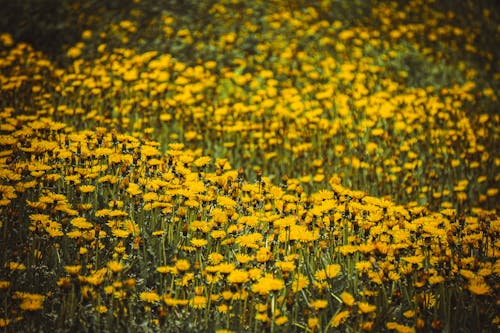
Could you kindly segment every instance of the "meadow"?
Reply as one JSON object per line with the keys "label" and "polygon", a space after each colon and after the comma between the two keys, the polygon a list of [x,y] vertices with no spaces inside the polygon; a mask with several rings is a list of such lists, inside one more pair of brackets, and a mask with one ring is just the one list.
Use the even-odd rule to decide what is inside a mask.
{"label": "meadow", "polygon": [[54,3],[48,0],[7,5],[14,15],[0,20],[0,332],[494,332],[500,330],[500,221],[499,95],[500,10],[489,1],[253,1],[234,0],[212,1],[62,1],[56,9],[47,7],[45,17],[27,9]]}

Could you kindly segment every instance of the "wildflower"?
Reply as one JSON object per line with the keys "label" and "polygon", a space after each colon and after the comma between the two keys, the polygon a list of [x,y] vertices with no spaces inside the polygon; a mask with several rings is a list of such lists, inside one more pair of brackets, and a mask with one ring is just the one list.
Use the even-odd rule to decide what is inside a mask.
{"label": "wildflower", "polygon": [[468,286],[468,290],[474,294],[479,295],[489,295],[492,293],[492,289],[489,285],[485,283],[483,279],[478,278],[471,281]]}
{"label": "wildflower", "polygon": [[288,261],[279,261],[274,264],[284,272],[290,272],[295,270],[296,266],[294,262]]}
{"label": "wildflower", "polygon": [[27,311],[37,311],[42,309],[45,298],[45,296],[44,295],[36,294],[21,292],[15,292],[13,296],[13,298],[20,299],[22,300],[20,306],[21,309]]}
{"label": "wildflower", "polygon": [[249,262],[253,260],[254,260],[254,256],[240,253],[238,253],[234,255],[236,259],[239,263],[244,264]]}
{"label": "wildflower", "polygon": [[83,185],[79,186],[79,191],[82,193],[90,193],[95,191],[95,186],[93,185]]}
{"label": "wildflower", "polygon": [[314,332],[318,325],[319,321],[318,317],[309,317],[307,323],[309,329]]}
{"label": "wildflower", "polygon": [[215,239],[222,239],[226,237],[226,232],[223,230],[215,230],[210,233],[210,236]]}
{"label": "wildflower", "polygon": [[420,266],[423,262],[425,258],[425,256],[421,255],[416,255],[414,256],[410,256],[402,257],[403,260],[414,265],[418,265]]}
{"label": "wildflower", "polygon": [[308,286],[309,285],[309,281],[308,277],[300,273],[295,273],[292,282],[292,290],[295,294],[296,293],[302,290]]}
{"label": "wildflower", "polygon": [[10,324],[11,320],[7,318],[0,318],[0,328],[2,328],[6,327]]}
{"label": "wildflower", "polygon": [[428,280],[429,284],[433,285],[436,284],[441,283],[445,280],[444,277],[438,275],[434,275],[428,278]]}
{"label": "wildflower", "polygon": [[320,300],[315,300],[311,302],[310,302],[309,306],[315,310],[317,310],[316,311],[327,307],[328,303],[328,301],[327,300],[319,299]]}
{"label": "wildflower", "polygon": [[242,235],[236,238],[235,243],[243,247],[255,248],[259,248],[258,247],[257,243],[261,241],[263,239],[263,235],[260,233],[252,233],[248,234]]}
{"label": "wildflower", "polygon": [[126,238],[130,235],[130,231],[129,230],[119,229],[112,229],[112,232],[113,236],[120,238]]}
{"label": "wildflower", "polygon": [[335,328],[339,326],[345,322],[350,315],[350,311],[346,310],[345,310],[338,313],[331,319],[330,324],[331,326]]}
{"label": "wildflower", "polygon": [[94,228],[94,225],[86,220],[84,217],[76,217],[78,218],[73,218],[70,223],[75,227],[79,229],[89,229]]}
{"label": "wildflower", "polygon": [[270,250],[266,247],[263,247],[259,249],[256,254],[256,260],[261,263],[265,262],[271,259],[272,258],[272,254]]}
{"label": "wildflower", "polygon": [[152,291],[148,292],[141,292],[140,295],[139,294],[141,300],[150,303],[154,303],[160,301],[161,298],[160,297],[156,292]]}
{"label": "wildflower", "polygon": [[325,271],[326,277],[331,278],[329,279],[335,278],[339,274],[341,270],[341,266],[337,264],[326,265]]}
{"label": "wildflower", "polygon": [[125,266],[121,263],[116,261],[111,261],[107,263],[107,267],[114,273],[117,273],[121,271],[124,267]]}
{"label": "wildflower", "polygon": [[106,313],[108,310],[109,309],[105,306],[103,305],[99,305],[95,307],[95,308],[97,312],[103,314],[101,313]]}
{"label": "wildflower", "polygon": [[366,272],[373,267],[370,261],[357,261],[355,265],[356,270],[360,271],[358,272],[361,273]]}
{"label": "wildflower", "polygon": [[340,296],[343,302],[344,303],[349,306],[352,306],[355,302],[355,298],[349,293],[344,291]]}
{"label": "wildflower", "polygon": [[193,164],[197,167],[201,168],[205,166],[210,162],[211,158],[207,156],[204,156],[200,157],[193,162]]}
{"label": "wildflower", "polygon": [[359,310],[363,313],[368,313],[372,312],[376,310],[376,306],[374,305],[372,305],[366,302],[359,302],[358,305]]}
{"label": "wildflower", "polygon": [[283,280],[274,278],[271,274],[265,274],[263,278],[262,276],[257,282],[253,284],[251,288],[252,290],[253,291],[262,295],[265,295],[273,291],[277,291],[283,289],[285,285],[284,284]]}
{"label": "wildflower", "polygon": [[228,282],[239,284],[237,283],[244,283],[248,281],[249,279],[249,274],[247,271],[238,269],[229,273],[229,274],[227,277]]}
{"label": "wildflower", "polygon": [[198,309],[202,309],[206,307],[207,302],[207,298],[203,296],[194,296],[190,301],[190,303],[189,303],[193,308]]}
{"label": "wildflower", "polygon": [[215,252],[208,255],[208,260],[213,264],[219,264],[224,258],[225,257],[220,254]]}
{"label": "wildflower", "polygon": [[399,333],[415,333],[415,329],[414,328],[403,325],[396,322],[387,322],[386,325],[387,329],[396,331]]}
{"label": "wildflower", "polygon": [[187,271],[190,267],[191,265],[189,261],[185,259],[179,259],[175,264],[176,269],[181,272]]}
{"label": "wildflower", "polygon": [[82,267],[81,265],[72,265],[74,266],[69,265],[64,267],[67,273],[71,275],[75,275],[79,274],[80,271]]}
{"label": "wildflower", "polygon": [[372,331],[374,325],[374,321],[366,321],[368,322],[363,322],[361,325],[361,329],[364,331]]}
{"label": "wildflower", "polygon": [[269,320],[269,315],[268,317],[267,313],[262,313],[258,312],[257,314],[256,312],[255,318],[256,320],[264,322],[268,322]]}
{"label": "wildflower", "polygon": [[314,276],[316,280],[322,281],[326,279],[326,273],[325,269],[321,269],[321,270],[316,271]]}
{"label": "wildflower", "polygon": [[288,322],[288,317],[286,316],[278,316],[280,317],[276,318],[274,322],[279,326],[283,325]]}
{"label": "wildflower", "polygon": [[206,239],[202,239],[195,238],[191,239],[191,243],[194,247],[199,248],[204,246],[208,244],[208,241]]}
{"label": "wildflower", "polygon": [[415,315],[415,311],[411,310],[408,310],[404,312],[403,315],[404,317],[409,318],[413,318]]}
{"label": "wildflower", "polygon": [[44,296],[40,295],[36,295],[30,297],[24,298],[20,306],[21,311],[22,310],[29,311],[35,311],[40,310],[43,308],[43,304]]}

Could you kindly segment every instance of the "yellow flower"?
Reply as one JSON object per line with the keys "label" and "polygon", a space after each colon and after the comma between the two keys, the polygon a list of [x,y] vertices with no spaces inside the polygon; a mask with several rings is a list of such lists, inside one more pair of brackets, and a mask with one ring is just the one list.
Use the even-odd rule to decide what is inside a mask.
{"label": "yellow flower", "polygon": [[251,288],[253,292],[260,293],[258,294],[264,295],[268,294],[273,291],[277,291],[283,289],[285,285],[283,281],[284,280],[274,278],[273,275],[268,273],[263,276],[265,277],[261,277],[257,282],[253,284]]}
{"label": "yellow flower", "polygon": [[350,311],[346,310],[345,310],[338,313],[331,319],[330,324],[331,326],[335,328],[339,326],[345,322],[350,315]]}
{"label": "yellow flower", "polygon": [[113,236],[120,238],[126,238],[130,235],[130,231],[129,230],[117,229],[112,229],[112,232]]}
{"label": "yellow flower", "polygon": [[177,270],[181,272],[186,271],[190,268],[190,262],[187,260],[183,259],[179,259],[175,264],[175,266],[177,269]]}
{"label": "yellow flower", "polygon": [[284,272],[291,272],[295,270],[296,266],[294,262],[290,261],[279,261],[274,264]]}
{"label": "yellow flower", "polygon": [[339,274],[341,270],[341,266],[337,264],[330,264],[332,265],[327,265],[325,269],[326,277],[330,278],[334,278]]}
{"label": "yellow flower", "polygon": [[159,273],[166,274],[168,273],[177,274],[178,272],[177,268],[174,266],[160,266],[156,268]]}
{"label": "yellow flower", "polygon": [[4,266],[9,267],[10,270],[25,270],[26,268],[26,267],[23,263],[13,262],[12,261],[7,264]]}
{"label": "yellow flower", "polygon": [[271,259],[272,258],[272,254],[270,250],[268,248],[264,247],[263,247],[259,249],[256,254],[256,260],[261,263],[265,262]]}
{"label": "yellow flower", "polygon": [[75,227],[79,229],[90,229],[94,227],[94,225],[86,220],[85,217],[76,217],[78,218],[73,218],[70,223]]}
{"label": "yellow flower", "polygon": [[411,310],[408,310],[404,312],[403,315],[404,317],[409,318],[413,318],[415,315],[415,311]]}
{"label": "yellow flower", "polygon": [[195,247],[199,248],[204,246],[207,245],[208,241],[206,239],[202,239],[195,238],[191,239],[191,244]]}
{"label": "yellow flower", "polygon": [[415,329],[411,327],[406,326],[395,322],[387,322],[386,325],[387,329],[396,331],[399,333],[415,333]]}
{"label": "yellow flower", "polygon": [[121,263],[116,261],[111,261],[107,263],[107,267],[114,273],[117,273],[121,271],[124,267],[125,266]]}
{"label": "yellow flower", "polygon": [[327,307],[329,301],[321,299],[319,300],[315,300],[311,302],[310,302],[309,306],[315,310],[319,310]]}
{"label": "yellow flower", "polygon": [[244,264],[249,262],[253,260],[254,260],[254,256],[241,253],[238,253],[234,255],[236,259],[239,263]]}
{"label": "yellow flower", "polygon": [[193,308],[197,309],[201,309],[206,307],[207,302],[207,298],[203,296],[194,296],[190,301],[190,303],[189,303]]}
{"label": "yellow flower", "polygon": [[409,263],[416,265],[421,265],[425,259],[425,256],[421,255],[413,255],[415,256],[410,256],[402,257],[403,260]]}
{"label": "yellow flower", "polygon": [[95,191],[95,186],[93,185],[83,185],[79,186],[79,191],[82,193],[90,193]]}
{"label": "yellow flower", "polygon": [[274,322],[279,326],[280,326],[286,323],[287,321],[288,323],[288,317],[286,316],[281,316],[277,318],[276,318]]}
{"label": "yellow flower", "polygon": [[316,280],[323,281],[326,279],[326,273],[325,269],[321,269],[321,270],[316,271],[314,275],[314,277]]}
{"label": "yellow flower", "polygon": [[[257,243],[261,241],[263,239],[263,235],[260,233],[252,233],[248,234],[242,235],[236,238],[235,243],[241,246],[242,247],[254,248],[258,248],[258,244]],[[261,250],[264,251],[266,250]]]}
{"label": "yellow flower", "polygon": [[10,319],[2,318],[0,318],[0,328],[3,328],[9,325],[11,321]]}
{"label": "yellow flower", "polygon": [[268,317],[267,313],[258,313],[255,315],[255,319],[259,321],[266,322],[270,321],[269,320],[269,315]]}
{"label": "yellow flower", "polygon": [[82,266],[80,265],[72,265],[74,266],[69,265],[64,267],[67,273],[71,275],[78,275],[81,270]]}
{"label": "yellow flower", "polygon": [[372,305],[366,302],[359,302],[358,305],[359,310],[363,313],[368,313],[372,312],[376,310],[376,306],[374,305]]}
{"label": "yellow flower", "polygon": [[312,317],[308,318],[308,327],[314,332],[315,329],[318,325],[319,321],[318,317]]}
{"label": "yellow flower", "polygon": [[224,258],[225,257],[220,254],[215,252],[214,253],[210,253],[208,256],[208,260],[213,264],[219,264]]}
{"label": "yellow flower", "polygon": [[373,267],[370,261],[364,260],[366,261],[360,261],[356,262],[355,267],[359,272],[359,273],[366,272]]}
{"label": "yellow flower", "polygon": [[108,310],[108,308],[107,307],[103,305],[96,306],[96,311],[102,314],[102,313],[106,313]]}
{"label": "yellow flower", "polygon": [[349,306],[352,306],[355,302],[355,298],[349,293],[344,291],[340,296],[340,297],[345,304]]}
{"label": "yellow flower", "polygon": [[432,285],[440,283],[444,281],[445,280],[444,277],[438,275],[434,275],[428,278],[428,282]]}
{"label": "yellow flower", "polygon": [[295,294],[296,293],[302,290],[308,286],[309,285],[309,281],[308,277],[300,273],[296,273],[293,278],[292,285],[292,290]]}
{"label": "yellow flower", "polygon": [[238,269],[237,270],[233,270],[227,277],[228,282],[235,283],[244,283],[248,281],[249,279],[249,274],[247,271]]}
{"label": "yellow flower", "polygon": [[12,298],[21,299],[22,301],[19,307],[23,310],[28,311],[34,311],[41,310],[43,307],[43,303],[45,299],[45,295],[36,294],[21,292],[15,292]]}
{"label": "yellow flower", "polygon": [[41,310],[43,307],[43,298],[39,299],[31,298],[27,298],[29,299],[24,299],[20,305],[21,310],[30,311],[34,311]]}
{"label": "yellow flower", "polygon": [[148,292],[142,292],[140,295],[140,299],[146,302],[150,303],[154,303],[160,301],[160,297],[156,292],[152,291]]}
{"label": "yellow flower", "polygon": [[486,283],[485,283],[483,279],[479,278],[478,278],[471,281],[468,286],[468,290],[474,294],[479,295],[488,295],[492,294],[492,288]]}
{"label": "yellow flower", "polygon": [[200,157],[193,162],[195,166],[201,168],[205,166],[210,162],[211,158],[207,156],[203,156],[201,157]]}

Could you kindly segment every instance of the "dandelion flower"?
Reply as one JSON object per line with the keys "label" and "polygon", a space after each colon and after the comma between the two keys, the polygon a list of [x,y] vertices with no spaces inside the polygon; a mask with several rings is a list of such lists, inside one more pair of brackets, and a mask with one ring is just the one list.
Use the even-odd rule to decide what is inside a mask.
{"label": "dandelion flower", "polygon": [[374,305],[372,305],[366,302],[359,302],[358,305],[358,307],[361,312],[366,314],[367,313],[373,312],[376,310],[376,306]]}
{"label": "dandelion flower", "polygon": [[153,291],[148,291],[150,292],[144,292],[140,293],[140,299],[143,301],[150,303],[154,303],[160,301],[161,298],[160,297],[157,293]]}
{"label": "dandelion flower", "polygon": [[114,273],[117,273],[121,271],[124,267],[125,266],[121,263],[117,261],[111,261],[107,263],[107,267]]}
{"label": "dandelion flower", "polygon": [[315,310],[317,310],[316,311],[327,307],[328,303],[328,301],[327,300],[319,299],[320,300],[315,300],[311,302],[310,302],[309,306]]}
{"label": "dandelion flower", "polygon": [[355,298],[349,293],[344,291],[340,296],[343,302],[344,303],[349,306],[352,306],[355,302]]}
{"label": "dandelion flower", "polygon": [[331,319],[330,324],[331,326],[335,328],[339,326],[345,322],[350,315],[350,311],[346,310],[345,310],[338,313]]}
{"label": "dandelion flower", "polygon": [[187,271],[190,267],[190,263],[188,260],[184,259],[179,259],[181,260],[177,260],[176,264],[175,262],[175,268],[176,266],[177,270],[182,272]]}
{"label": "dandelion flower", "polygon": [[238,269],[237,270],[233,270],[227,277],[228,282],[234,283],[236,284],[240,283],[244,283],[248,281],[249,279],[249,274],[247,271]]}
{"label": "dandelion flower", "polygon": [[86,218],[82,217],[76,217],[78,218],[73,218],[70,223],[75,227],[79,229],[89,229],[94,228],[94,225],[86,220]]}
{"label": "dandelion flower", "polygon": [[286,316],[281,316],[277,318],[276,318],[274,322],[279,326],[283,325],[288,322],[288,317]]}
{"label": "dandelion flower", "polygon": [[492,288],[487,284],[483,281],[484,280],[479,278],[471,281],[467,288],[468,288],[468,290],[474,294],[479,295],[490,295],[492,292]]}
{"label": "dandelion flower", "polygon": [[330,264],[332,265],[327,265],[325,269],[326,277],[330,278],[334,278],[339,274],[341,270],[341,266],[337,264]]}
{"label": "dandelion flower", "polygon": [[268,294],[273,291],[277,291],[283,289],[285,285],[284,284],[283,280],[274,278],[272,274],[265,274],[264,277],[260,278],[256,283],[252,285],[252,291],[258,293],[262,295],[264,295]]}
{"label": "dandelion flower", "polygon": [[207,302],[207,298],[203,296],[194,296],[190,301],[190,303],[189,303],[193,308],[198,309],[202,309],[206,307]]}

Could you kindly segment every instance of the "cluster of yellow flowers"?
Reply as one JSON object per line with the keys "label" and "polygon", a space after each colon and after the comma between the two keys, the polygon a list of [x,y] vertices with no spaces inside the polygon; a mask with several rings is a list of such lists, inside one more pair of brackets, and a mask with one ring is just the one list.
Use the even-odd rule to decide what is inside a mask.
{"label": "cluster of yellow flowers", "polygon": [[[192,64],[158,51],[140,52],[129,45],[140,31],[133,19],[110,25],[100,39],[119,37],[120,48],[105,44],[93,45],[93,31],[85,31],[80,42],[67,50],[71,65],[61,69],[24,43],[14,43],[8,35],[1,35],[0,72],[0,213],[0,297],[4,300],[0,314],[0,327],[35,331],[39,325],[64,330],[74,326],[93,331],[145,326],[174,331],[393,331],[400,332],[499,329],[500,317],[495,313],[500,275],[500,220],[497,214],[500,158],[496,154],[499,116],[480,109],[498,98],[490,87],[477,87],[475,70],[464,68],[456,73],[465,80],[441,87],[412,87],[405,78],[410,74],[387,69],[404,55],[419,51],[429,63],[440,59],[439,47],[428,50],[423,45],[455,36],[468,52],[476,53],[470,31],[450,26],[438,28],[433,20],[411,25],[404,16],[419,9],[415,0],[399,12],[396,5],[377,4],[371,13],[380,26],[349,26],[324,16],[332,9],[329,0],[310,7],[291,5],[288,11],[269,9],[256,21],[266,4],[249,5],[227,0],[213,5],[207,15],[226,23],[221,29],[209,24],[205,32],[188,30],[164,12],[158,32],[200,51],[216,48],[217,58],[195,59]],[[253,52],[238,54],[250,42]],[[84,57],[94,46],[97,57]],[[430,17],[437,18],[439,13],[426,8]],[[416,38],[431,29],[423,42]]]}

